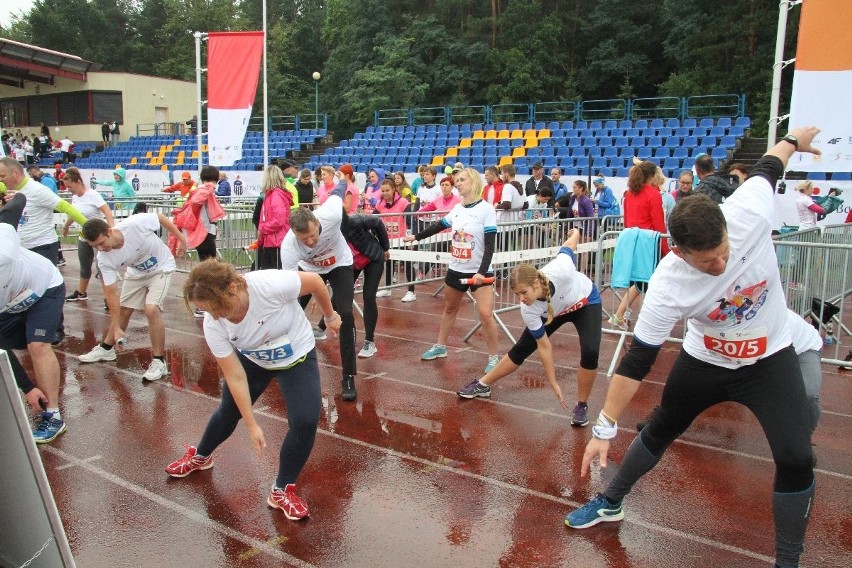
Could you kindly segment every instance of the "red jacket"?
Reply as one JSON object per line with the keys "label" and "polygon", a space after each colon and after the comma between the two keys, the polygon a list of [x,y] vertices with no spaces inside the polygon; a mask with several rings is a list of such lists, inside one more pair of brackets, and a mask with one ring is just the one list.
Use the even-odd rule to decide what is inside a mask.
{"label": "red jacket", "polygon": [[275,187],[267,190],[262,204],[258,229],[260,236],[258,243],[260,247],[279,247],[290,227],[290,214],[293,198],[289,191]]}
{"label": "red jacket", "polygon": [[[637,194],[629,190],[625,192],[623,207],[625,228],[631,228],[636,227],[656,231],[662,234],[667,233],[661,194],[657,188],[646,184]],[[667,239],[661,239],[661,257],[666,255],[669,251]]]}
{"label": "red jacket", "polygon": [[206,205],[209,220],[214,223],[224,218],[226,214],[215,195],[216,184],[207,181],[190,194],[185,204],[180,208],[173,211],[173,218],[176,226],[186,234],[188,248],[195,248],[201,244],[207,236],[208,231],[204,224],[200,222],[202,207]]}

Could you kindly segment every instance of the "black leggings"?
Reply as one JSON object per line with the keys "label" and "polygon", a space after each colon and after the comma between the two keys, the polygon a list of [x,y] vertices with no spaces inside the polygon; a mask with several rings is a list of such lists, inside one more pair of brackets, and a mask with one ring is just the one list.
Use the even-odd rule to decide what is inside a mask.
{"label": "black leggings", "polygon": [[[577,311],[555,317],[550,324],[545,325],[546,336],[550,336],[566,322],[573,322],[578,334],[580,345],[580,367],[587,370],[596,370],[598,366],[599,352],[602,333],[600,323],[602,315],[602,304],[588,304]],[[508,354],[509,359],[516,365],[520,366],[537,348],[537,342],[526,327],[520,338],[510,350]]]}
{"label": "black leggings", "polygon": [[[392,286],[392,279],[395,272],[393,269],[393,261],[388,259],[385,263],[385,286]],[[404,265],[406,281],[410,283],[415,281],[414,265],[412,262],[402,261]],[[413,292],[415,288],[414,284],[409,284],[408,290]]]}
{"label": "black leggings", "polygon": [[354,276],[356,280],[363,271],[364,276],[363,289],[363,304],[364,302],[363,316],[365,332],[365,340],[372,342],[374,339],[374,333],[378,317],[378,313],[376,300],[376,296],[384,266],[383,260],[373,260],[362,269],[354,271]]}
{"label": "black leggings", "polygon": [[[343,369],[343,375],[356,375],[355,332],[354,318],[352,309],[354,297],[354,275],[353,266],[339,266],[324,274],[319,274],[325,282],[330,283],[332,291],[331,303],[334,309],[340,316],[342,321],[339,333],[341,362]],[[302,308],[306,307],[311,298],[310,294],[299,298],[299,302]]]}
{"label": "black leggings", "polygon": [[642,441],[650,453],[658,458],[674,440],[684,432],[698,415],[711,406],[726,401],[738,402],[749,408],[759,421],[768,440],[776,467],[775,491],[782,493],[800,492],[810,488],[814,480],[811,443],[810,412],[797,356],[791,346],[753,364],[736,369],[727,369],[701,361],[681,351],[672,368],[663,391],[661,405],[646,428],[642,430]]}
{"label": "black leggings", "polygon": [[[245,369],[252,405],[268,387],[270,381],[275,378],[286,403],[288,428],[279,453],[279,468],[275,486],[283,488],[288,484],[295,483],[310,455],[313,447],[321,409],[321,393],[319,371],[315,350],[311,350],[304,361],[287,370],[272,371],[260,367],[238,353],[239,361]],[[208,456],[231,435],[242,417],[226,384],[224,384],[220,405],[210,418],[197,450],[199,455]]]}

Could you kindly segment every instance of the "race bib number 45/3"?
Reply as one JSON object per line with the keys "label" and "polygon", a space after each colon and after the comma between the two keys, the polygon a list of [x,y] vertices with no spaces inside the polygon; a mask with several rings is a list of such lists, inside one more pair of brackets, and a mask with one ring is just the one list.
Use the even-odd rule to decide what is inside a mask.
{"label": "race bib number 45/3", "polygon": [[704,336],[704,345],[709,350],[731,360],[753,360],[765,355],[767,347],[767,336],[765,327],[760,327],[755,329],[743,331],[718,331],[707,329]]}
{"label": "race bib number 45/3", "polygon": [[293,350],[289,338],[285,335],[273,341],[268,342],[258,349],[244,349],[240,350],[241,353],[263,368],[268,368],[273,369],[283,366],[287,360],[293,356]]}

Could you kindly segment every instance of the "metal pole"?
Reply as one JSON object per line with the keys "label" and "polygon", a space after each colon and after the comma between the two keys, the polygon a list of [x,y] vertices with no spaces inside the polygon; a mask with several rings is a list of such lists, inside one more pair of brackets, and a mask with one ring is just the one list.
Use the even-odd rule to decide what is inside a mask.
{"label": "metal pole", "polygon": [[790,0],[782,0],[779,4],[779,12],[777,28],[775,55],[774,58],[769,122],[768,129],[767,151],[773,147],[776,143],[776,136],[779,119],[778,117],[780,96],[781,76],[784,64],[783,60],[788,12],[791,4]]}
{"label": "metal pole", "polygon": [[266,0],[264,0],[262,8],[263,30],[263,145],[264,167],[270,164],[269,155],[269,137],[268,114],[268,94],[267,71],[267,11]]}
{"label": "metal pole", "polygon": [[200,173],[203,166],[202,107],[202,93],[201,78],[203,70],[201,64],[201,41],[204,34],[200,32],[194,32],[196,54],[196,88],[197,102],[196,125],[197,149],[198,158],[197,165],[197,174],[200,179]]}
{"label": "metal pole", "polygon": [[315,129],[319,129],[319,91],[319,82],[321,78],[321,74],[317,71],[316,71],[311,75],[315,82]]}

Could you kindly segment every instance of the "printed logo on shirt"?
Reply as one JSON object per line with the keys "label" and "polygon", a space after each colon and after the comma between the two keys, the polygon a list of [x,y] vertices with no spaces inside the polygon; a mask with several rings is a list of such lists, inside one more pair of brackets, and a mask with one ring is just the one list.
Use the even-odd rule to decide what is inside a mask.
{"label": "printed logo on shirt", "polygon": [[453,258],[460,260],[471,260],[474,247],[474,236],[461,230],[457,230],[453,232],[452,239],[451,253]]}
{"label": "printed logo on shirt", "polygon": [[156,267],[158,263],[158,259],[153,256],[148,259],[138,264],[130,265],[130,267],[138,271],[143,272],[147,272],[151,270]]}
{"label": "printed logo on shirt", "polygon": [[718,306],[706,316],[712,321],[739,324],[744,320],[749,320],[756,316],[760,308],[765,301],[767,293],[767,281],[765,280],[744,288],[738,285],[734,285],[725,296],[717,300]]}

